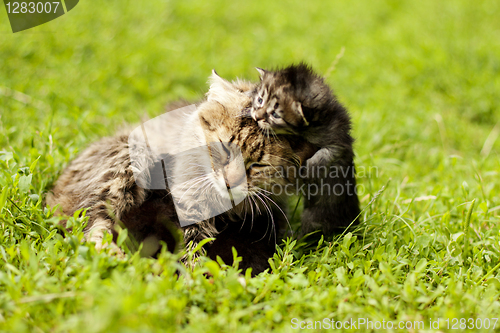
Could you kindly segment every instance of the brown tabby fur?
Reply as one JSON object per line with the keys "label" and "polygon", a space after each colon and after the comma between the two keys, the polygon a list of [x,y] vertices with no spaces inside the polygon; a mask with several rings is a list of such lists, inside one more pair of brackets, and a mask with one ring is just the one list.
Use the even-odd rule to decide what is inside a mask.
{"label": "brown tabby fur", "polygon": [[[201,126],[209,142],[231,142],[240,146],[245,161],[250,196],[230,211],[214,218],[181,228],[179,224],[171,196],[165,191],[144,189],[136,184],[130,161],[128,135],[120,135],[102,139],[84,150],[64,171],[46,201],[49,206],[59,205],[59,213],[70,216],[78,209],[87,208],[88,224],[84,230],[87,240],[95,242],[97,248],[101,248],[103,233],[113,233],[116,240],[115,225],[120,220],[129,230],[129,234],[139,242],[149,241],[150,255],[159,250],[158,242],[163,240],[171,251],[180,245],[176,240],[176,230],[182,230],[184,245],[194,245],[204,239],[217,236],[216,242],[207,246],[207,254],[214,259],[219,255],[228,263],[232,262],[231,246],[235,246],[243,259],[239,268],[253,268],[253,274],[257,274],[268,267],[267,259],[274,253],[276,239],[279,235],[275,231],[283,225],[283,216],[278,207],[269,202],[273,197],[267,199],[261,189],[269,189],[275,183],[284,184],[295,180],[272,176],[276,167],[299,166],[317,151],[313,146],[295,137],[282,136],[278,138],[264,136],[255,122],[238,116],[243,108],[249,104],[248,96],[241,91],[248,90],[250,84],[240,81],[229,83],[214,74],[207,100],[197,107],[200,122],[185,126]],[[180,141],[192,140],[192,132],[184,131],[180,135]]]}
{"label": "brown tabby fur", "polygon": [[[302,63],[271,71],[260,69],[261,81],[250,93],[253,105],[247,109],[252,117],[264,131],[282,134],[287,133],[299,136],[318,147],[318,152],[307,161],[308,175],[302,180],[306,185],[322,189],[325,193],[305,196],[302,218],[302,235],[319,229],[326,235],[342,231],[347,227],[357,222],[360,211],[358,197],[355,191],[356,186],[353,145],[354,140],[351,135],[351,121],[347,109],[341,104],[325,81],[306,64]],[[329,176],[332,170],[337,171],[338,176]]]}

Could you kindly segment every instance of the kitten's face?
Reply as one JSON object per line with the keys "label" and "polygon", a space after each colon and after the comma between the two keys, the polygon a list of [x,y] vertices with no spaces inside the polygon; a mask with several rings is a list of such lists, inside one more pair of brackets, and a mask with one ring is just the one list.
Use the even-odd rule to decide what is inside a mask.
{"label": "kitten's face", "polygon": [[[273,137],[265,137],[253,120],[235,116],[246,104],[240,104],[237,109],[226,106],[222,107],[220,103],[213,103],[212,108],[205,108],[199,115],[211,156],[212,169],[214,173],[213,184],[223,196],[227,196],[227,189],[231,189],[232,195],[241,198],[260,189],[270,190],[273,184],[285,185],[286,181],[277,172],[278,167],[284,168],[300,166],[302,160],[295,154],[286,140],[279,142]],[[231,114],[230,110],[237,111]]]}
{"label": "kitten's face", "polygon": [[[185,221],[186,225],[198,222],[231,210],[239,215],[245,207],[264,204],[264,197],[274,194],[282,195],[284,186],[295,182],[296,172],[285,173],[286,179],[280,171],[296,168],[313,155],[317,150],[300,137],[269,137],[264,135],[262,131],[252,119],[241,116],[241,112],[250,102],[249,97],[238,87],[214,74],[206,102],[202,103],[190,117],[183,141],[189,142],[196,147],[176,160],[175,165],[177,178],[170,190],[177,201],[179,220]],[[274,185],[282,185],[275,189]],[[281,189],[280,193],[275,192]]]}
{"label": "kitten's face", "polygon": [[275,183],[283,185],[294,180],[282,178],[277,171],[280,168],[297,167],[314,153],[307,144],[298,139],[293,138],[289,139],[284,137],[277,138],[265,136],[253,120],[239,116],[241,111],[249,102],[249,97],[226,81],[218,77],[212,85],[208,97],[208,101],[203,104],[199,111],[199,118],[208,144],[210,148],[213,169],[216,175],[221,175],[225,177],[226,183],[215,182],[216,187],[222,192],[226,193],[228,188],[238,193],[238,189],[243,182],[247,181],[249,193],[263,189],[270,190]]}
{"label": "kitten's face", "polygon": [[261,83],[253,90],[251,98],[252,102],[250,113],[251,117],[257,122],[260,128],[267,130],[272,130],[278,134],[296,134],[296,129],[307,124],[302,112],[302,108],[299,101],[294,100],[292,89],[290,84],[279,79],[274,72],[261,71]]}

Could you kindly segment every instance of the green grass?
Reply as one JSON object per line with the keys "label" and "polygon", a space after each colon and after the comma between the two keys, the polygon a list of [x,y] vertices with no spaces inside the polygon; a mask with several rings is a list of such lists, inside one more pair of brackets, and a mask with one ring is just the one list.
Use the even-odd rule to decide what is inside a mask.
{"label": "green grass", "polygon": [[[266,1],[84,1],[58,20],[12,35],[4,9],[0,9],[0,292],[0,332],[155,332],[160,331],[243,332],[294,331],[291,320],[308,321],[366,319],[373,321],[424,321],[424,331],[432,331],[428,321],[441,319],[441,331],[449,331],[442,320],[457,318],[500,318],[500,139],[500,40],[499,1],[358,1],[354,2]],[[224,77],[257,79],[256,65],[263,68],[305,60],[321,73],[327,73],[343,46],[345,51],[327,80],[352,113],[363,214],[359,232],[317,244],[301,241],[281,245],[272,261],[273,270],[253,278],[239,274],[235,267],[219,267],[204,257],[192,271],[177,263],[177,255],[163,253],[157,261],[130,254],[122,260],[81,243],[81,227],[63,237],[57,233],[57,220],[41,201],[67,163],[90,143],[129,123],[160,114],[165,103],[180,98],[197,99],[207,90],[206,80],[213,67]],[[70,220],[79,227],[84,219],[77,217]],[[209,270],[212,280],[203,276]]]}

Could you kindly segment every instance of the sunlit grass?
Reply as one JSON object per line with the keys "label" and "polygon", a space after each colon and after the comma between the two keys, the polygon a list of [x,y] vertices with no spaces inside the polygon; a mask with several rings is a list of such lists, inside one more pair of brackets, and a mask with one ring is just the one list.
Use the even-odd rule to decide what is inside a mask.
{"label": "sunlit grass", "polygon": [[[431,320],[452,318],[500,318],[500,227],[499,97],[500,79],[499,1],[409,2],[289,2],[108,1],[104,4],[82,0],[69,14],[47,24],[13,35],[3,12],[0,29],[0,332],[194,331],[221,332],[292,331],[292,319],[318,321],[328,318],[341,321],[364,318],[374,321],[423,321],[427,331]],[[44,197],[67,163],[92,142],[128,124],[161,114],[166,103],[181,98],[196,100],[207,91],[206,81],[213,67],[224,77],[258,79],[254,66],[266,68],[304,60],[325,75],[343,48],[344,52],[327,79],[352,114],[363,220],[357,231],[317,243],[306,240],[289,240],[277,250],[270,271],[253,278],[203,258],[193,271],[178,263],[178,254],[163,253],[157,261],[130,254],[123,260],[81,243],[84,218],[76,216],[69,220],[76,227],[69,233],[57,227],[58,220],[43,204]],[[449,331],[441,320],[441,331]]]}

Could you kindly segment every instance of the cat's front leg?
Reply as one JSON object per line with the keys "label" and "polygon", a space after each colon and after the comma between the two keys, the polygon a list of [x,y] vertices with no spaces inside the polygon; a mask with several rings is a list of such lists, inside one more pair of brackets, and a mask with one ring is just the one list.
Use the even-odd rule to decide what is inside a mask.
{"label": "cat's front leg", "polygon": [[212,238],[216,237],[219,233],[215,225],[215,218],[210,218],[210,219],[194,224],[187,226],[182,228],[185,247],[186,249],[186,254],[180,259],[189,266],[191,266],[194,264],[195,260],[188,262],[190,256],[194,259],[198,257],[206,254],[206,248],[202,248],[195,253],[188,253],[193,251],[201,241],[208,238]]}
{"label": "cat's front leg", "polygon": [[311,170],[311,168],[313,172],[315,168],[316,169],[320,166],[326,166],[332,163],[332,162],[335,158],[336,154],[336,149],[334,148],[321,148],[310,158],[306,161],[306,167]]}
{"label": "cat's front leg", "polygon": [[[117,234],[115,228],[116,223],[121,221],[125,214],[131,209],[140,206],[145,201],[146,195],[146,191],[134,183],[131,175],[127,175],[122,181],[115,179],[114,184],[106,191],[107,195],[95,200],[97,202],[86,211],[89,218],[88,226],[84,230],[84,235],[86,240],[95,244],[97,250],[107,247],[103,242],[104,238],[106,234],[111,234],[115,240]],[[119,255],[123,255],[121,249],[113,242],[108,246],[112,248],[114,253]]]}
{"label": "cat's front leg", "polygon": [[320,229],[325,235],[329,236],[334,233],[343,231],[348,226],[355,223],[359,213],[359,202],[356,190],[355,167],[352,159],[353,155],[348,152],[341,153],[337,148],[323,148],[316,153],[312,158],[307,161],[307,171],[306,176],[303,180],[305,190],[304,193],[304,208],[302,216],[302,227],[301,236]]}
{"label": "cat's front leg", "polygon": [[112,234],[113,230],[113,221],[108,218],[98,218],[93,221],[92,225],[85,233],[85,239],[89,242],[95,244],[96,251],[100,251],[105,248],[110,248],[112,253],[120,257],[124,257],[125,255],[123,251],[113,242],[109,244],[104,244],[103,242],[106,234]]}

